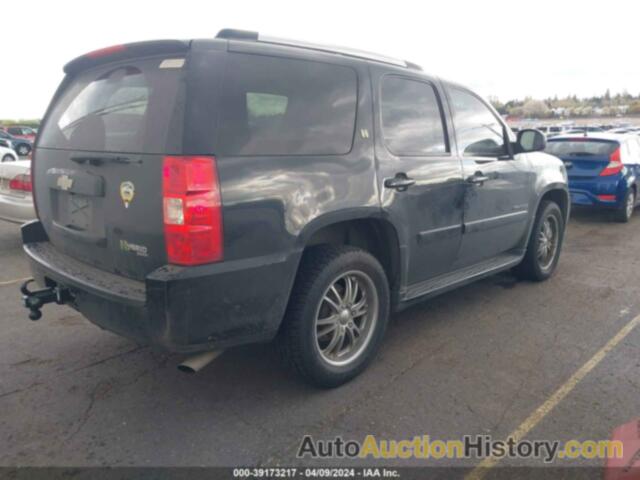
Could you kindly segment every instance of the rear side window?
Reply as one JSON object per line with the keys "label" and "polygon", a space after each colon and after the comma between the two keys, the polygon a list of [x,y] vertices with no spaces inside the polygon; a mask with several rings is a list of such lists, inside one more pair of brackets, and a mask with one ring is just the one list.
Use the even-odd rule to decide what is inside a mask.
{"label": "rear side window", "polygon": [[479,98],[467,91],[456,88],[451,88],[450,95],[453,111],[453,120],[459,149],[464,156],[491,157],[498,157],[507,153],[504,135],[503,127],[491,110]]}
{"label": "rear side window", "polygon": [[561,157],[576,156],[574,157],[608,156],[614,152],[619,146],[619,142],[590,140],[576,140],[569,139],[565,140],[554,140],[548,142],[545,151],[550,154]]}
{"label": "rear side window", "polygon": [[229,55],[221,101],[221,108],[218,124],[216,153],[233,156],[278,155],[331,155],[346,154],[351,150],[355,125],[357,97],[357,76],[355,70],[347,67],[310,61],[234,53]]}
{"label": "rear side window", "polygon": [[54,106],[42,130],[39,146],[58,149],[142,153],[174,153],[178,132],[169,132],[180,91],[182,68],[161,68],[163,59],[133,60],[125,65],[109,66],[84,72],[71,82]]}
{"label": "rear side window", "polygon": [[381,114],[383,135],[387,148],[394,154],[400,156],[418,156],[445,153],[447,149],[440,105],[433,86],[427,83],[394,76],[388,76],[383,79],[381,95]]}

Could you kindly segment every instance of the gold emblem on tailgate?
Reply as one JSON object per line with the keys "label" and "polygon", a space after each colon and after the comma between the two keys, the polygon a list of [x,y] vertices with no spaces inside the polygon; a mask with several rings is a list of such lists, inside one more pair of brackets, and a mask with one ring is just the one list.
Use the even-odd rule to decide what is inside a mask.
{"label": "gold emblem on tailgate", "polygon": [[73,185],[74,182],[72,178],[65,174],[58,177],[57,181],[57,185],[60,189],[64,191],[68,191]]}
{"label": "gold emblem on tailgate", "polygon": [[125,181],[120,184],[120,195],[125,207],[128,208],[133,199],[135,195],[135,187],[132,181]]}

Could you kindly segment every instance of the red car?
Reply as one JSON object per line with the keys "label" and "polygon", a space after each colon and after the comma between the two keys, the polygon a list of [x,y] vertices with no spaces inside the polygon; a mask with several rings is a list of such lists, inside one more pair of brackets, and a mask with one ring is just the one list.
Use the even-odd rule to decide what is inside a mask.
{"label": "red car", "polygon": [[5,126],[0,128],[15,137],[29,140],[34,143],[37,131],[30,127],[22,126]]}

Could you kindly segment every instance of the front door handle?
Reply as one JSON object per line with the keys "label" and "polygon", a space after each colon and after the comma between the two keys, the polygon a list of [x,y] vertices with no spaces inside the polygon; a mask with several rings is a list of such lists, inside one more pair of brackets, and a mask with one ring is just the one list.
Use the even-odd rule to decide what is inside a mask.
{"label": "front door handle", "polygon": [[394,189],[401,192],[405,191],[417,182],[413,179],[408,177],[403,173],[399,173],[393,178],[389,178],[384,181],[384,187]]}
{"label": "front door handle", "polygon": [[480,185],[487,181],[489,181],[491,178],[483,174],[483,173],[479,171],[470,176],[465,180],[469,183],[476,184],[480,184]]}

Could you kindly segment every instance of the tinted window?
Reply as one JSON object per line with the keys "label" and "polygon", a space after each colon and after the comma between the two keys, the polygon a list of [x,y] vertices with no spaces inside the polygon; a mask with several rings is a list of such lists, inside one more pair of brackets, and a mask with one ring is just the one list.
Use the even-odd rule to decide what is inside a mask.
{"label": "tinted window", "polygon": [[491,110],[476,96],[464,90],[452,88],[450,94],[453,110],[453,118],[459,150],[466,156],[497,157],[506,153],[506,146],[504,140],[503,126],[497,119]]}
{"label": "tinted window", "polygon": [[547,142],[546,152],[556,156],[560,156],[564,157],[569,156],[581,157],[604,156],[608,156],[619,147],[618,142],[590,140],[582,140],[568,139],[566,140],[555,140]]}
{"label": "tinted window", "polygon": [[221,102],[222,106],[218,123],[217,152],[228,155],[327,155],[348,153],[351,149],[355,123],[357,95],[357,76],[352,68],[316,62],[252,55],[230,54]]}
{"label": "tinted window", "polygon": [[440,107],[434,88],[430,84],[394,76],[388,76],[383,79],[381,97],[381,112],[383,136],[387,147],[392,153],[401,156],[416,156],[442,153],[447,151],[445,135]]}
{"label": "tinted window", "polygon": [[79,75],[61,96],[43,128],[40,142],[40,146],[60,149],[144,153],[172,153],[175,149],[168,146],[169,129],[179,91],[182,69],[159,68],[163,59],[136,60],[126,65],[102,67],[96,70],[90,70]]}

